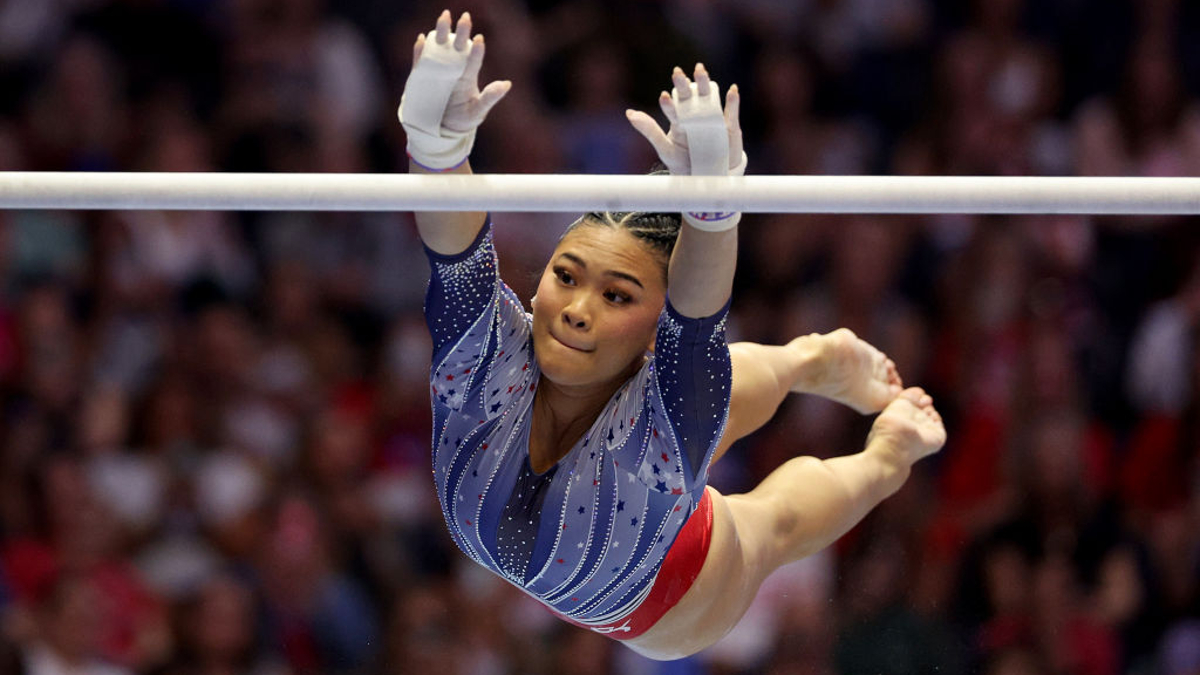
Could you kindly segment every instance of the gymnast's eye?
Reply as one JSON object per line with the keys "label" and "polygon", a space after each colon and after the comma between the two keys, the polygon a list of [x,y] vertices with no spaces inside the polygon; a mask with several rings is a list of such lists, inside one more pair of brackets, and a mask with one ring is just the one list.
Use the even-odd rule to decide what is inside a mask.
{"label": "gymnast's eye", "polygon": [[564,268],[559,266],[553,267],[553,273],[560,282],[567,285],[574,285],[575,281],[574,277]]}
{"label": "gymnast's eye", "polygon": [[618,290],[609,290],[604,293],[605,299],[617,305],[625,304],[631,301],[632,297],[628,294]]}

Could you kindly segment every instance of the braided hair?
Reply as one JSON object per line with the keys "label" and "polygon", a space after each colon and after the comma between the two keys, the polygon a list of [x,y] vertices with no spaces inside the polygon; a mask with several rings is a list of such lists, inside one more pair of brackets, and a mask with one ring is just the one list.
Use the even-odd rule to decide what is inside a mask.
{"label": "braided hair", "polygon": [[664,280],[667,275],[669,261],[682,225],[682,216],[677,213],[615,212],[597,212],[588,212],[570,225],[564,233],[563,237],[580,227],[587,226],[612,228],[625,230],[649,247],[660,261]]}
{"label": "braided hair", "polygon": [[[670,259],[682,225],[682,215],[677,213],[643,212],[615,212],[593,211],[585,214],[569,226],[564,233],[563,237],[580,227],[586,225],[625,229],[632,235],[648,245],[654,253],[658,254],[665,280]],[[656,165],[648,175],[668,175],[668,171],[660,165]]]}

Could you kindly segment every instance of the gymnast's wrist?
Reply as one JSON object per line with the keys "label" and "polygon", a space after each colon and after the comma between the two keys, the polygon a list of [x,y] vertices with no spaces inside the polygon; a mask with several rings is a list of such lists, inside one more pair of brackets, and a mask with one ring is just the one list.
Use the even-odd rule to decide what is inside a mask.
{"label": "gymnast's wrist", "polygon": [[407,138],[406,150],[411,162],[431,172],[438,172],[452,170],[462,165],[469,156],[476,138],[476,126],[464,131],[455,131],[442,126],[440,116],[433,122],[410,119],[406,110],[410,101],[407,96],[402,96],[402,101],[397,114]]}
{"label": "gymnast's wrist", "polygon": [[741,212],[686,212],[682,214],[684,221],[698,229],[711,232],[721,232],[733,229],[740,222]]}
{"label": "gymnast's wrist", "polygon": [[455,132],[443,129],[436,135],[406,126],[405,129],[408,136],[406,151],[411,162],[430,172],[444,172],[456,169],[467,161],[474,144],[476,133],[474,129],[466,132]]}
{"label": "gymnast's wrist", "polygon": [[[692,226],[705,231],[717,232],[730,230],[737,226],[740,221],[741,213],[736,211],[727,212],[683,212],[683,219]],[[742,152],[736,164],[729,169],[728,176],[739,177],[744,175],[748,161],[746,153]]]}

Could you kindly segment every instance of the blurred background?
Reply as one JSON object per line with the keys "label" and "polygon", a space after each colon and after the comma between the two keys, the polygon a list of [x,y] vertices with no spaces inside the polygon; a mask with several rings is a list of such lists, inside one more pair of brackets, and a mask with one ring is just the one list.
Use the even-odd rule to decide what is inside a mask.
{"label": "blurred background", "polygon": [[[427,268],[408,214],[0,211],[0,673],[204,675],[437,674],[1198,675],[1200,665],[1200,231],[1193,217],[745,216],[731,337],[773,343],[846,325],[892,355],[906,380],[933,392],[950,428],[947,448],[919,465],[908,485],[829,551],[777,572],[736,632],[702,655],[669,665],[644,661],[602,637],[567,626],[459,554],[445,534],[429,475],[428,341],[420,314]],[[1200,4],[1175,0],[474,0],[463,6],[489,41],[484,77],[516,83],[482,128],[472,161],[479,172],[645,173],[654,157],[622,116],[626,107],[653,109],[672,67],[702,60],[721,84],[740,83],[751,173],[1198,176],[1200,163]],[[404,135],[394,116],[417,33],[428,30],[444,5],[416,0],[5,0],[0,6],[0,170],[403,172]],[[870,419],[799,396],[718,465],[712,482],[725,492],[745,491],[790,455],[845,455],[861,448]],[[525,298],[570,214],[496,214],[505,278]]]}

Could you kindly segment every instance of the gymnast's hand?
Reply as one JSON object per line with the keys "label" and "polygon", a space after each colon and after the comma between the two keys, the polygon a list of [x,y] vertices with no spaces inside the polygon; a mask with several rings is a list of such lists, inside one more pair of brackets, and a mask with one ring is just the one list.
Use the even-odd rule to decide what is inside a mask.
{"label": "gymnast's hand", "polygon": [[398,114],[408,136],[408,153],[416,163],[432,169],[448,169],[463,163],[474,144],[475,132],[490,110],[511,88],[510,81],[493,81],[480,91],[478,77],[485,53],[483,35],[470,36],[471,16],[466,12],[460,17],[455,32],[451,33],[451,16],[448,9],[439,16],[434,30],[417,38],[413,53],[413,68],[407,81]]}
{"label": "gymnast's hand", "polygon": [[[689,81],[682,69],[676,67],[672,75],[674,90],[669,94],[665,91],[660,94],[659,104],[670,124],[669,131],[665,133],[655,120],[643,112],[629,109],[626,114],[632,126],[649,141],[672,175],[742,176],[745,172],[746,162],[739,120],[740,93],[736,84],[727,91],[724,113],[721,108],[719,86],[710,79],[704,66],[698,63],[695,67],[695,82]],[[735,226],[740,218],[739,213],[684,213],[684,220],[698,228],[711,231],[727,230]]]}
{"label": "gymnast's hand", "polygon": [[736,84],[727,91],[724,114],[721,109],[718,84],[710,79],[704,66],[698,63],[695,68],[695,82],[690,82],[682,69],[676,67],[672,75],[674,87],[672,93],[662,92],[659,98],[659,105],[671,125],[666,134],[654,119],[644,112],[629,109],[626,114],[633,127],[649,141],[672,175],[743,175],[746,165],[739,119],[740,95]]}

